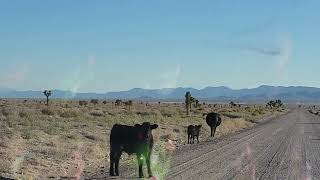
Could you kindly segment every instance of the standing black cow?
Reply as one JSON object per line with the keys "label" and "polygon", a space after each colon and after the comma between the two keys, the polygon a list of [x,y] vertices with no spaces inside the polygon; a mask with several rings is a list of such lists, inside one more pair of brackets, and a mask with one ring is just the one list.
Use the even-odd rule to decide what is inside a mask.
{"label": "standing black cow", "polygon": [[194,138],[196,137],[197,139],[198,144],[199,142],[199,136],[200,130],[202,126],[203,125],[189,125],[187,130],[188,132],[188,144],[194,143]]}
{"label": "standing black cow", "polygon": [[206,122],[211,129],[211,137],[214,137],[215,132],[217,127],[221,124],[221,119],[220,115],[221,114],[215,113],[211,112],[213,113],[208,113],[206,117]]}
{"label": "standing black cow", "polygon": [[137,124],[134,126],[129,126],[117,124],[114,125],[111,131],[110,138],[110,176],[119,176],[119,169],[118,171],[120,157],[123,151],[130,155],[134,153],[137,155],[138,162],[139,168],[139,177],[142,178],[144,177],[142,168],[144,158],[146,161],[149,177],[152,177],[152,174],[150,164],[150,159],[152,151],[154,140],[153,142],[152,130],[157,128],[159,126],[156,124],[151,125],[149,122],[145,122],[141,125]]}

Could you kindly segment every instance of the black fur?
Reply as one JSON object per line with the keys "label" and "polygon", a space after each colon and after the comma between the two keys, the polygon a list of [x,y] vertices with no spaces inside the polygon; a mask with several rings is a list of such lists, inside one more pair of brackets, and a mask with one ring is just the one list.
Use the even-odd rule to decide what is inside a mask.
{"label": "black fur", "polygon": [[143,161],[145,159],[147,164],[148,172],[150,178],[152,175],[150,164],[150,158],[153,146],[154,140],[153,142],[152,130],[157,128],[159,126],[156,124],[151,125],[149,122],[145,122],[141,125],[137,124],[134,126],[130,126],[115,124],[111,130],[110,137],[110,176],[119,176],[119,161],[123,151],[130,155],[134,153],[137,155],[138,162],[139,168],[139,177],[142,178],[144,177],[142,169]]}
{"label": "black fur", "polygon": [[200,125],[189,125],[187,130],[188,132],[188,144],[194,143],[194,140],[195,136],[197,139],[198,144],[199,142],[199,136],[200,130],[202,126]]}
{"label": "black fur", "polygon": [[210,126],[211,131],[211,135],[209,136],[214,137],[215,132],[217,127],[221,124],[221,119],[220,114],[216,113],[208,113],[206,117],[206,122],[208,125],[209,126]]}

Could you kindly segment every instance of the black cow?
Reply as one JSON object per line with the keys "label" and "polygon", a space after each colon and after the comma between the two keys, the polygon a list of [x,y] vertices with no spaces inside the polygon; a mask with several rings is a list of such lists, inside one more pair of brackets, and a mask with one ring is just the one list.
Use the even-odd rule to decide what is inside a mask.
{"label": "black cow", "polygon": [[221,124],[221,119],[220,115],[221,114],[215,113],[211,112],[213,113],[208,113],[206,117],[206,122],[211,129],[211,137],[214,137],[215,132],[217,127]]}
{"label": "black cow", "polygon": [[189,125],[187,130],[188,132],[188,144],[194,143],[194,138],[196,137],[197,139],[198,144],[199,142],[199,136],[200,130],[202,126],[203,125]]}
{"label": "black cow", "polygon": [[130,126],[115,124],[111,130],[110,139],[110,176],[119,176],[119,169],[118,171],[120,157],[123,151],[130,155],[134,153],[138,156],[137,157],[139,168],[139,177],[142,178],[144,177],[142,168],[144,158],[146,161],[149,177],[152,177],[152,173],[150,165],[150,159],[152,151],[154,140],[153,142],[152,130],[157,128],[159,126],[156,124],[151,125],[148,121],[141,124],[143,125],[137,124],[134,126]]}

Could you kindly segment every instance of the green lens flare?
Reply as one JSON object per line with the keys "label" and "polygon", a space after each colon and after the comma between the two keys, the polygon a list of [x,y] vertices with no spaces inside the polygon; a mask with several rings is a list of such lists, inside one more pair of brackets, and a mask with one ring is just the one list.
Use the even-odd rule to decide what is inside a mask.
{"label": "green lens flare", "polygon": [[[169,171],[170,168],[171,160],[170,154],[166,151],[165,146],[165,142],[161,142],[155,146],[152,152],[151,161],[151,167],[153,174],[154,177],[158,180],[164,180]],[[129,161],[130,166],[134,167],[136,168],[138,163],[136,157],[132,157],[130,163]],[[147,174],[146,165],[145,161],[144,163],[143,170],[145,175]],[[140,160],[145,160],[145,156],[144,158],[143,156],[138,159]]]}
{"label": "green lens flare", "polygon": [[165,148],[165,142],[162,142],[159,146],[154,149],[151,159],[151,161],[153,173],[157,180],[164,180],[169,171],[171,162],[170,153],[169,155]]}

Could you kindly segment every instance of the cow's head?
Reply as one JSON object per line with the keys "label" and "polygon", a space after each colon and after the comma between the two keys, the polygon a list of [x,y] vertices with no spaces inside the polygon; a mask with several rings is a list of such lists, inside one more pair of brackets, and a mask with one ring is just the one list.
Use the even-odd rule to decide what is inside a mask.
{"label": "cow's head", "polygon": [[136,124],[135,126],[137,129],[137,138],[139,142],[147,142],[151,139],[152,135],[152,130],[157,128],[159,126],[156,124],[152,124],[152,126],[149,122],[145,122],[141,124]]}

